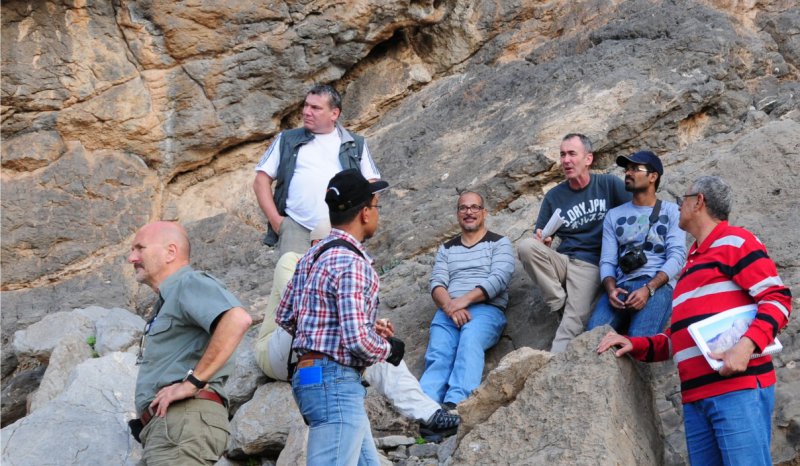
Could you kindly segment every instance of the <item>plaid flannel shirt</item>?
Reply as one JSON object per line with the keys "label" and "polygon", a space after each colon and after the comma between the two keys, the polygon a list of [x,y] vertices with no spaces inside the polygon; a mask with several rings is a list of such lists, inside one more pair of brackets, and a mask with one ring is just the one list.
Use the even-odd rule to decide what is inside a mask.
{"label": "plaid flannel shirt", "polygon": [[[374,325],[377,316],[379,277],[371,265],[372,261],[358,240],[346,232],[334,228],[329,236],[308,251],[299,262],[293,277],[282,297],[277,310],[276,322],[295,337],[292,348],[300,353],[315,351],[328,355],[341,364],[354,367],[364,367],[384,360],[389,356],[391,347],[387,340],[376,333]],[[354,245],[364,254],[364,258],[343,247],[335,247],[325,251],[314,263],[314,254],[324,244],[335,239],[343,239]]]}

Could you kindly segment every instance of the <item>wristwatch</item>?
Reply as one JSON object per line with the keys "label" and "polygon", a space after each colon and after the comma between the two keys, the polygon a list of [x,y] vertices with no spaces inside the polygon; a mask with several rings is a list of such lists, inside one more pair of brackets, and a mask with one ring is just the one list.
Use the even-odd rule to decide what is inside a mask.
{"label": "wristwatch", "polygon": [[193,369],[190,369],[187,374],[183,381],[187,381],[189,382],[197,388],[202,389],[207,383],[206,381],[202,381],[197,378],[193,375]]}
{"label": "wristwatch", "polygon": [[649,296],[652,297],[654,296],[655,292],[656,289],[653,287],[648,283],[645,285],[649,292]]}

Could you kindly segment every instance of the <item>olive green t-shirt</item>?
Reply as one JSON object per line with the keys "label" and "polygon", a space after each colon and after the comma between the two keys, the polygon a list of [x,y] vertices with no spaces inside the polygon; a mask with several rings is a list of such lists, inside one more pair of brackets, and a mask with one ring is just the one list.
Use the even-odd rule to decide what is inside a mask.
{"label": "olive green t-shirt", "polygon": [[[189,370],[194,368],[202,356],[210,339],[211,326],[220,315],[233,307],[242,307],[241,303],[218,280],[206,273],[193,270],[190,266],[185,266],[167,278],[158,288],[163,302],[154,319],[148,326],[143,349],[143,357],[137,378],[135,401],[137,413],[141,414],[153,400],[159,389],[185,378]],[[209,387],[226,399],[222,386],[231,372],[232,364],[230,359],[209,382]]]}

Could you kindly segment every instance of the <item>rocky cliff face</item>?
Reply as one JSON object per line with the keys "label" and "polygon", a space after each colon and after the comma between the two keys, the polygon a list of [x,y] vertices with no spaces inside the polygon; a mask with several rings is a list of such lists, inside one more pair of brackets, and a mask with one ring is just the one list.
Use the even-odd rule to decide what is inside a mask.
{"label": "rocky cliff face", "polygon": [[[278,130],[295,126],[305,90],[314,82],[332,83],[343,91],[345,124],[366,134],[382,174],[394,187],[383,199],[381,231],[368,245],[382,273],[382,313],[393,320],[409,346],[408,365],[419,374],[433,307],[425,287],[435,247],[458,229],[451,209],[457,187],[484,191],[491,209],[490,228],[516,240],[530,229],[543,193],[559,180],[557,147],[562,135],[577,130],[593,138],[602,171],[616,155],[647,147],[662,155],[667,170],[660,197],[669,199],[700,174],[720,174],[733,184],[736,196],[732,222],[749,227],[766,244],[785,282],[794,288],[800,283],[800,254],[794,244],[800,226],[797,178],[800,173],[800,10],[794,0],[740,1],[706,0],[463,1],[457,0],[252,2],[84,1],[10,1],[2,4],[2,259],[3,425],[25,412],[25,387],[40,378],[50,354],[20,353],[10,348],[10,335],[51,314],[96,304],[144,313],[153,299],[150,290],[138,287],[124,258],[136,227],[160,217],[186,223],[194,240],[194,264],[222,278],[258,318],[267,297],[275,256],[258,241],[266,223],[252,195],[253,166]],[[516,347],[548,348],[557,319],[547,314],[521,267],[513,279],[506,335],[489,354],[490,366]],[[774,451],[776,461],[797,461],[800,420],[797,326],[795,318],[782,339],[787,348],[776,360],[779,378]],[[653,409],[662,421],[662,461],[676,465],[682,458],[675,383],[667,369],[653,376]],[[472,461],[464,451],[453,458]]]}

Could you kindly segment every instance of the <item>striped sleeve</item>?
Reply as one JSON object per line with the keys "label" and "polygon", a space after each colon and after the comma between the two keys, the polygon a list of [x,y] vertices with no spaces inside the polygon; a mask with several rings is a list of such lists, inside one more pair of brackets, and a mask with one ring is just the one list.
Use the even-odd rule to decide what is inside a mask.
{"label": "striped sleeve", "polygon": [[436,257],[431,276],[429,282],[431,294],[435,288],[440,287],[448,288],[450,281],[448,263],[448,250],[444,245],[440,245],[436,255]]}
{"label": "striped sleeve", "polygon": [[726,249],[733,255],[728,263],[732,264],[727,271],[732,281],[748,293],[757,305],[756,316],[745,335],[755,343],[759,351],[768,346],[786,325],[791,311],[791,291],[783,283],[777,272],[774,262],[770,259],[764,246],[757,238],[746,230],[737,228],[736,234],[719,238],[715,243],[725,243],[730,247]]}
{"label": "striped sleeve", "polygon": [[641,337],[628,337],[633,345],[633,349],[630,353],[635,359],[646,362],[655,362],[669,360],[672,356],[669,328],[667,331],[653,336]]}
{"label": "striped sleeve", "polygon": [[491,265],[489,275],[477,286],[482,289],[488,301],[507,290],[515,266],[513,247],[509,239],[505,237],[502,237],[492,244]]}

